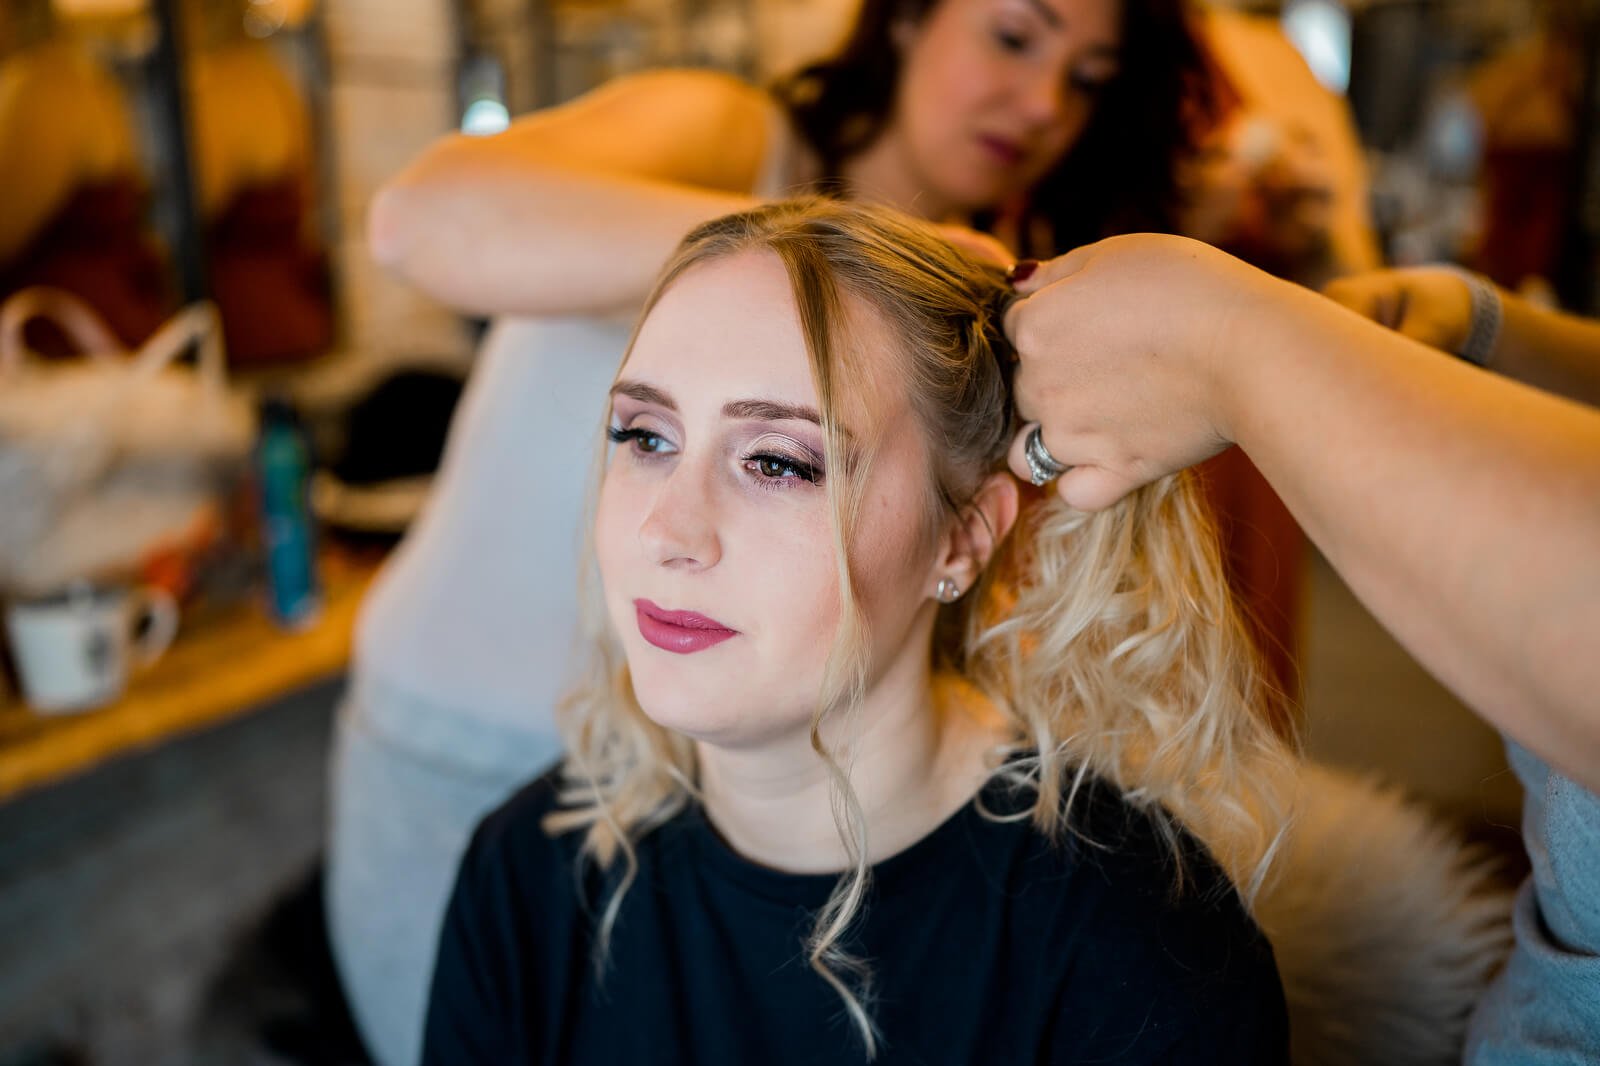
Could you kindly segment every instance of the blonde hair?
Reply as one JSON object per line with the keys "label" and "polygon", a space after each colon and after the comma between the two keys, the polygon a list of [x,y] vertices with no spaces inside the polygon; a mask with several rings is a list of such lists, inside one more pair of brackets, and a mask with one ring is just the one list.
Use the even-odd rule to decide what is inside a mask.
{"label": "blonde hair", "polygon": [[[1025,815],[1048,836],[1068,830],[1074,794],[1089,775],[1103,778],[1163,827],[1178,857],[1178,824],[1195,828],[1249,904],[1262,884],[1288,817],[1283,771],[1292,765],[1293,739],[1229,597],[1210,519],[1189,476],[1176,474],[1142,489],[1107,511],[1091,514],[1070,510],[1052,493],[1034,495],[975,590],[939,611],[932,652],[936,668],[961,674],[995,705],[1011,733],[992,773],[1033,792]],[[847,329],[844,293],[866,302],[902,341],[897,370],[929,445],[928,533],[971,500],[987,476],[1002,469],[1013,432],[1008,382],[1011,353],[1000,326],[1010,289],[999,270],[970,258],[923,225],[886,210],[826,199],[769,204],[708,223],[687,236],[645,305],[645,316],[672,283],[697,264],[752,250],[776,254],[789,274],[823,415],[827,478],[843,613],[810,736],[834,783],[835,817],[850,862],[805,945],[812,968],[836,989],[872,1056],[878,1044],[870,1012],[870,971],[844,949],[844,938],[865,897],[868,879],[865,818],[843,767],[821,741],[821,724],[831,716],[849,717],[865,693],[869,643],[848,554],[870,461],[870,446],[847,467],[839,413],[846,390],[867,374]],[[550,833],[582,830],[585,859],[619,874],[599,916],[595,962],[603,969],[618,908],[636,872],[635,844],[684,808],[696,791],[693,744],[650,721],[634,696],[624,656],[605,618],[591,553],[586,575],[585,630],[592,656],[587,678],[564,702],[559,717],[569,752],[561,808],[545,822]]]}

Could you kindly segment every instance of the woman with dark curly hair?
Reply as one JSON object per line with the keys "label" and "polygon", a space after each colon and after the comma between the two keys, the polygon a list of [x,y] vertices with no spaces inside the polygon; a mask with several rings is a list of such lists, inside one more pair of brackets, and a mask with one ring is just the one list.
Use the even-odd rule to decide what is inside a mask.
{"label": "woman with dark curly hair", "polygon": [[[1083,97],[1091,104],[1059,154],[1007,202],[994,200],[992,190],[973,180],[964,205],[979,228],[997,230],[1018,255],[1038,257],[1124,231],[1172,231],[1181,225],[1180,171],[1193,152],[1195,136],[1217,117],[1213,79],[1180,0],[1148,0],[1122,5],[1115,46],[1066,74],[1063,97]],[[934,0],[866,0],[840,51],[779,82],[773,89],[801,137],[817,156],[823,173],[844,178],[895,142],[948,150],[932,159],[911,158],[929,187],[953,189],[962,179],[962,140],[968,132],[949,120],[972,92],[948,54],[904,48],[907,38],[931,18],[950,18],[959,6]],[[995,47],[1019,58],[1027,52],[1028,38],[999,22],[993,30]],[[1030,6],[1047,23],[1081,16],[1077,12],[1042,4]]]}

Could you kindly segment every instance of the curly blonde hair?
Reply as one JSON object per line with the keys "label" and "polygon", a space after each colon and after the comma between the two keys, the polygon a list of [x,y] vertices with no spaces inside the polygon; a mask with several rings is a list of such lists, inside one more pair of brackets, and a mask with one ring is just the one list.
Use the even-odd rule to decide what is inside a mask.
{"label": "curly blonde hair", "polygon": [[[1067,831],[1076,790],[1090,775],[1105,779],[1164,828],[1178,857],[1179,825],[1196,829],[1249,905],[1260,888],[1289,818],[1286,779],[1297,743],[1231,601],[1209,516],[1190,477],[1164,477],[1101,513],[1074,512],[1052,493],[1034,494],[972,593],[939,609],[931,655],[936,669],[961,675],[992,703],[1007,727],[991,773],[1032,791],[1026,815],[1047,836]],[[843,614],[811,727],[811,743],[832,777],[835,818],[850,862],[805,945],[811,967],[838,992],[872,1056],[878,1046],[870,1009],[870,968],[846,950],[845,936],[862,907],[869,879],[865,817],[843,766],[821,741],[821,723],[837,715],[846,729],[866,690],[869,641],[848,553],[870,467],[870,448],[847,465],[839,412],[847,391],[866,372],[846,333],[845,293],[881,313],[902,342],[897,369],[928,444],[927,531],[931,534],[1003,465],[1014,430],[1008,382],[1012,353],[1000,324],[1011,290],[1000,270],[968,257],[924,225],[882,208],[813,199],[769,204],[707,223],[688,235],[647,300],[642,320],[673,282],[698,264],[750,251],[774,253],[790,276],[823,417],[829,495]],[[595,958],[603,973],[618,908],[636,872],[635,845],[695,798],[697,770],[694,744],[649,720],[636,701],[623,652],[606,618],[591,552],[585,573],[585,638],[591,657],[586,678],[565,700],[558,715],[568,749],[561,808],[546,819],[548,832],[583,831],[582,856],[617,876],[598,918]]]}

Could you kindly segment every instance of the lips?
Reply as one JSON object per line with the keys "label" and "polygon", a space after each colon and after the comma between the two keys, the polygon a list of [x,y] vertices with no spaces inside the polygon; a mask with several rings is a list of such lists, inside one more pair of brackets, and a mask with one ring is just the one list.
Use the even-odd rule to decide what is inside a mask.
{"label": "lips", "polygon": [[706,616],[690,611],[667,610],[646,599],[634,600],[638,628],[645,640],[654,646],[673,653],[686,655],[705,650],[736,636],[737,632]]}
{"label": "lips", "polygon": [[1005,166],[1015,166],[1023,160],[1026,154],[1023,143],[997,135],[983,134],[978,137],[979,144],[996,160]]}

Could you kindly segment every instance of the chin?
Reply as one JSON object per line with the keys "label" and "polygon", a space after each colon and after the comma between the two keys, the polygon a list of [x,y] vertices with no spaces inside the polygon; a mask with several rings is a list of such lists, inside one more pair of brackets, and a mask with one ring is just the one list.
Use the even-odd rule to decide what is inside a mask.
{"label": "chin", "polygon": [[798,720],[778,709],[770,697],[743,690],[734,693],[722,685],[697,684],[695,679],[673,670],[650,670],[649,665],[629,663],[634,695],[645,715],[658,726],[696,741],[731,749],[758,747],[798,728],[803,730],[809,726],[809,714]]}
{"label": "chin", "polygon": [[749,705],[739,701],[719,685],[707,684],[705,675],[695,676],[696,671],[676,668],[678,663],[661,664],[648,661],[650,649],[646,649],[646,656],[630,655],[630,675],[635,698],[647,717],[661,727],[694,739],[714,742],[717,738],[737,729],[741,722],[748,723],[748,717],[733,708]]}
{"label": "chin", "polygon": [[953,183],[944,193],[948,200],[970,213],[994,209],[1009,200],[1017,191],[1016,183],[996,180],[992,177],[974,173],[969,180],[957,184]]}

